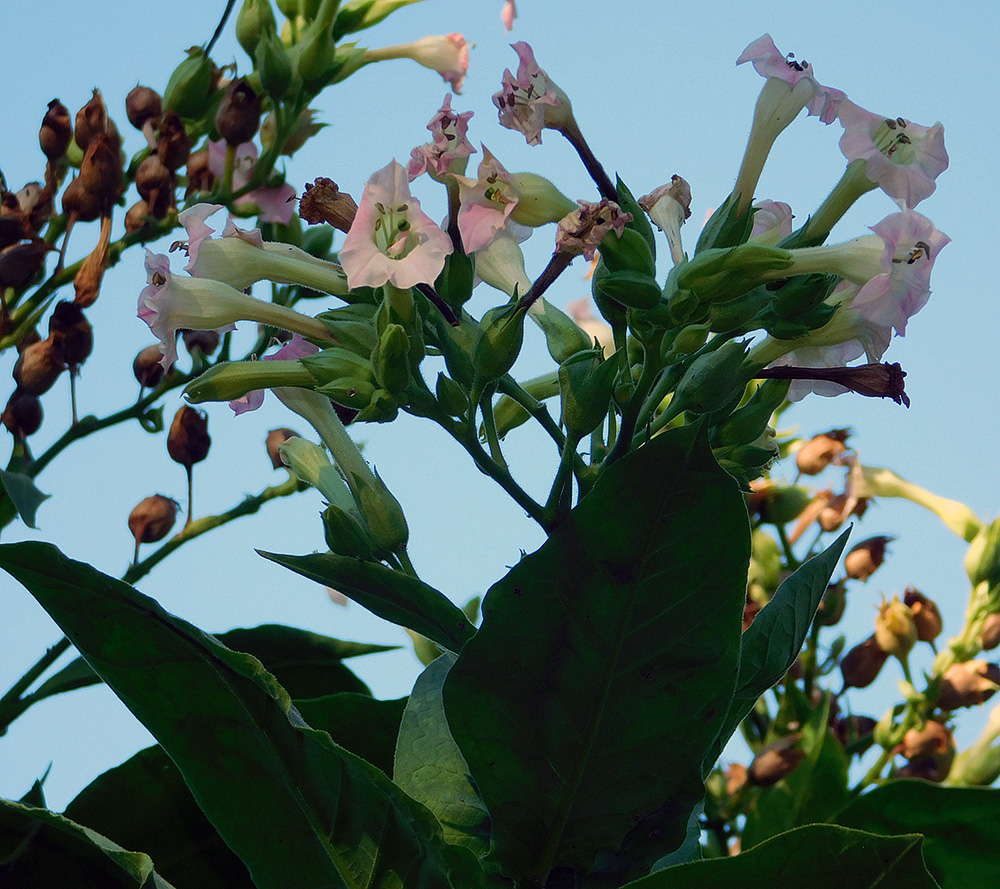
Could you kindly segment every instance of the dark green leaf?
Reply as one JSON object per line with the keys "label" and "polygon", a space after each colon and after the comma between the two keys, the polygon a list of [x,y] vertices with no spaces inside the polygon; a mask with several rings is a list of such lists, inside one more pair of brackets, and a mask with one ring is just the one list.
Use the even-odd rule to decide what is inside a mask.
{"label": "dark green leaf", "polygon": [[295,705],[305,720],[314,728],[327,732],[336,743],[375,766],[388,776],[392,777],[394,753],[401,720],[408,699],[376,700],[366,694],[343,692],[320,697],[295,700]]}
{"label": "dark green leaf", "polygon": [[231,651],[212,637],[164,611],[155,601],[82,563],[71,561],[50,545],[33,542],[0,546],[0,565],[25,584],[99,674],[153,734],[175,762],[199,804],[229,846],[244,860],[258,889],[285,889],[289,886],[368,887],[415,885],[430,887],[481,886],[482,870],[469,852],[445,843],[432,816],[402,793],[378,769],[334,744],[326,733],[306,726],[284,691],[254,657]]}
{"label": "dark green leaf", "polygon": [[526,557],[486,594],[482,627],[465,648],[445,681],[444,700],[449,723],[492,818],[493,853],[508,877],[544,880],[552,867],[565,866],[587,873],[597,869],[624,879],[639,875],[683,842],[690,811],[704,796],[699,767],[727,712],[734,688],[750,543],[748,516],[737,484],[716,465],[702,431],[689,426],[665,432],[608,468],[597,484],[538,551]]}
{"label": "dark green leaf", "polygon": [[128,851],[95,831],[49,810],[0,798],[0,832],[5,835],[17,829],[18,821],[30,834],[36,824],[54,828],[43,835],[40,830],[32,836],[32,843],[45,843],[46,855],[0,861],[0,876],[8,889],[41,889],[60,884],[48,882],[47,876],[35,869],[34,863],[45,869],[47,857],[56,857],[66,866],[71,880],[60,885],[87,887],[147,886],[151,889],[172,889],[172,885],[157,873],[149,856],[143,853]]}
{"label": "dark green leaf", "polygon": [[944,889],[995,889],[1000,871],[1000,789],[943,787],[919,780],[899,780],[881,786],[859,797],[836,816],[837,823],[879,834],[918,832],[924,834],[923,850],[929,869]]}
{"label": "dark green leaf", "polygon": [[443,707],[442,686],[456,657],[446,652],[423,671],[415,684],[404,713],[395,754],[394,781],[408,794],[433,812],[442,826],[445,837],[449,842],[469,847],[481,857],[489,850],[489,814],[470,781],[468,766],[451,733]]}
{"label": "dark green leaf", "polygon": [[36,511],[39,505],[51,496],[43,493],[37,488],[30,477],[22,473],[0,470],[0,485],[5,491],[20,517],[28,527],[35,528]]}
{"label": "dark green leaf", "polygon": [[881,837],[832,825],[811,825],[790,831],[765,842],[738,856],[692,862],[663,870],[627,885],[627,889],[725,889],[763,886],[786,887],[806,886],[810,889],[936,889],[937,884],[924,866],[920,835]]}
{"label": "dark green leaf", "polygon": [[328,552],[299,556],[283,555],[261,552],[263,556],[315,581],[334,588],[384,619],[417,632],[450,651],[458,652],[475,631],[463,612],[440,592],[423,582],[382,565]]}
{"label": "dark green leaf", "polygon": [[34,699],[39,700],[59,694],[97,684],[102,681],[82,657],[77,657],[39,686],[30,696]]}

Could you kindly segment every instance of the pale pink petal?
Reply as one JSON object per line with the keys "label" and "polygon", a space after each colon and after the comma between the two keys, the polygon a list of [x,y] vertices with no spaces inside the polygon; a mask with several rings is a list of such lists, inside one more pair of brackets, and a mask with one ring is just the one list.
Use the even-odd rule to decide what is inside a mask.
{"label": "pale pink petal", "polygon": [[501,14],[501,19],[507,33],[512,30],[514,20],[517,16],[515,4],[515,0],[505,0]]}

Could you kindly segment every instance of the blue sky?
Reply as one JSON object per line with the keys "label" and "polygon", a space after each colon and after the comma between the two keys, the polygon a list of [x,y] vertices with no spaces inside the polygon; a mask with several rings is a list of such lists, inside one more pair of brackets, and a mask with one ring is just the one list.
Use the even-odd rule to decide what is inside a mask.
{"label": "blue sky", "polygon": [[[997,285],[990,265],[995,245],[997,76],[991,65],[1000,28],[994,3],[963,3],[958,14],[928,2],[691,4],[522,1],[512,35],[501,29],[499,0],[426,0],[360,35],[364,46],[381,46],[459,30],[474,45],[464,93],[452,102],[457,110],[474,110],[469,139],[485,143],[509,170],[541,172],[573,198],[591,198],[594,190],[570,148],[553,132],[531,149],[518,134],[499,128],[490,99],[505,67],[517,67],[512,40],[531,42],[539,63],[570,96],[583,131],[600,160],[641,195],[678,173],[690,182],[694,196],[684,244],[692,248],[702,219],[727,195],[737,172],[761,79],[750,67],[733,65],[745,45],[767,31],[780,49],[812,62],[818,78],[870,110],[928,125],[941,120],[952,164],[919,210],[953,239],[934,268],[931,300],[885,355],[905,368],[912,408],[851,396],[807,400],[785,416],[808,434],[849,425],[864,462],[887,467],[992,519],[1000,508],[994,456],[1000,435]],[[12,189],[43,174],[36,130],[49,100],[58,96],[74,113],[99,86],[133,153],[142,143],[124,120],[123,97],[137,81],[161,90],[186,47],[207,41],[224,4],[176,0],[168,6],[95,0],[85,5],[63,1],[0,6],[5,71],[19,71],[16,87],[0,93],[0,165]],[[281,621],[343,638],[407,644],[404,634],[357,607],[336,608],[319,587],[258,558],[252,549],[304,553],[323,546],[318,493],[309,492],[185,546],[139,585],[169,610],[211,631]],[[411,557],[423,578],[459,601],[484,592],[520,555],[541,543],[541,532],[441,434],[410,417],[394,424],[360,429],[366,454],[405,507],[412,528]],[[4,539],[46,539],[114,576],[122,574],[132,553],[126,518],[137,501],[154,492],[184,498],[183,470],[166,458],[164,440],[131,427],[79,443],[44,472],[38,485],[53,496],[39,511],[39,531],[12,526]],[[447,91],[439,76],[406,60],[369,66],[315,103],[327,127],[288,163],[288,179],[297,187],[327,175],[358,197],[369,174],[427,140],[426,126]],[[151,741],[109,691],[97,687],[39,706],[17,722],[0,742],[0,795],[17,798],[53,762],[47,788],[52,806],[61,807],[91,778]],[[888,501],[872,508],[855,537],[894,534],[890,560],[866,586],[853,590],[844,630],[852,644],[869,634],[878,598],[914,584],[940,602],[947,634],[958,632],[967,592],[961,560],[965,547],[932,516],[907,503]],[[82,412],[106,414],[135,399],[130,360],[151,338],[134,309],[145,279],[138,250],[107,275],[101,298],[91,311],[96,345],[78,386]],[[271,398],[262,410],[236,419],[225,405],[209,406],[212,454],[195,469],[196,513],[219,512],[275,480],[262,446],[268,428],[302,423]],[[838,127],[802,117],[778,140],[757,195],[790,202],[801,219],[818,205],[843,170]],[[0,687],[7,688],[60,634],[25,590],[0,577]],[[556,462],[543,439],[527,431],[507,439],[512,471],[530,491],[546,487]],[[354,662],[379,697],[405,695],[419,669],[410,651],[405,650]],[[895,209],[888,197],[873,191],[837,226],[832,241],[855,238]],[[69,385],[62,380],[46,401],[46,422],[32,444],[39,452],[65,428]],[[590,292],[579,262],[559,280],[549,296],[559,306]],[[540,337],[533,336],[515,372],[527,377],[550,368]],[[851,698],[854,709],[880,715],[895,687],[890,677],[878,690]],[[551,233],[542,229],[527,244],[529,274],[540,272],[551,250]],[[439,219],[445,206],[440,189],[425,179],[413,186],[429,215]],[[230,28],[213,55],[249,70]],[[70,251],[75,259],[97,240],[96,225],[78,227]],[[479,313],[499,299],[483,290],[471,305]],[[177,396],[164,407],[168,419],[181,403]],[[0,380],[9,380],[10,361],[2,359]],[[0,460],[10,446],[0,437]]]}

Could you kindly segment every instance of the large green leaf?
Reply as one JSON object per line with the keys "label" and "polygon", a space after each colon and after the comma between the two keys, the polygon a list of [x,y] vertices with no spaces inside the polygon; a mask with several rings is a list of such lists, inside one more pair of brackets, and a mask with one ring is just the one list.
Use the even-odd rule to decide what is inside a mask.
{"label": "large green leaf", "polygon": [[259,552],[265,557],[317,582],[333,587],[380,617],[421,634],[449,651],[458,652],[476,631],[463,612],[439,591],[417,579],[393,570],[383,565],[335,554],[331,552],[297,556]]}
{"label": "large green leaf", "polygon": [[156,602],[83,563],[71,561],[50,545],[33,542],[0,546],[0,565],[27,587],[107,683],[157,739],[177,765],[197,801],[225,841],[245,862],[258,889],[287,889],[288,885],[317,887],[472,886],[482,883],[482,869],[468,851],[446,844],[432,815],[404,794],[376,768],[333,743],[327,733],[307,726],[282,689],[253,656],[231,651],[209,635],[164,611]]}
{"label": "large green leaf", "polygon": [[393,780],[408,794],[429,808],[441,823],[445,838],[450,842],[469,847],[481,857],[489,850],[489,814],[470,780],[468,766],[451,733],[444,710],[442,690],[445,679],[455,660],[454,654],[445,653],[432,662],[417,679],[404,712],[395,753]]}
{"label": "large green leaf", "polygon": [[296,699],[294,703],[302,716],[314,728],[327,731],[336,743],[375,766],[388,776],[392,776],[394,752],[402,718],[407,699],[377,700],[365,694],[343,692],[309,699]]}
{"label": "large green leaf", "polygon": [[[21,831],[36,853],[0,860],[0,878],[5,889],[46,889],[50,886],[63,885],[112,889],[119,886],[143,886],[149,889],[172,889],[171,885],[155,869],[151,858],[146,853],[129,851],[92,829],[47,809],[0,798],[0,834],[4,839],[4,848],[12,836]],[[66,882],[50,882],[53,864],[56,874],[65,874]]]}
{"label": "large green leaf", "polygon": [[994,889],[1000,882],[1000,790],[983,788],[957,788],[943,787],[919,780],[900,780],[885,784],[859,797],[836,816],[836,823],[880,834],[919,832],[924,835],[923,849],[929,869],[944,889]]}
{"label": "large green leaf", "polygon": [[781,583],[771,600],[760,612],[742,637],[739,664],[739,681],[733,700],[718,737],[703,765],[705,775],[711,770],[729,739],[753,707],[756,700],[782,678],[798,657],[816,611],[845,546],[850,533],[850,528],[843,533],[822,553],[807,561]]}
{"label": "large green leaf", "polygon": [[784,887],[806,886],[810,889],[936,889],[937,884],[924,865],[919,834],[883,837],[832,825],[810,825],[784,833],[737,856],[692,862],[665,869],[626,885],[628,889],[725,889],[765,886]]}
{"label": "large green leaf", "polygon": [[734,692],[750,542],[748,517],[739,487],[714,461],[703,432],[691,427],[669,430],[611,466],[577,508],[554,530],[547,542],[490,589],[483,603],[483,625],[459,656],[443,686],[448,721],[492,818],[493,855],[508,876],[543,881],[553,867],[612,873],[620,880],[644,874],[654,862],[683,843],[690,811],[703,797],[700,763],[719,730]]}

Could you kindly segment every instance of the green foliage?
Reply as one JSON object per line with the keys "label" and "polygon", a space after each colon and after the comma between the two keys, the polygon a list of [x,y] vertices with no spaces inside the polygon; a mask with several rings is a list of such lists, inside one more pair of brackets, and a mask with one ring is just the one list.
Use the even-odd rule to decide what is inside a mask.
{"label": "green foliage", "polygon": [[28,527],[36,528],[35,521],[38,506],[50,496],[41,492],[30,477],[22,473],[0,470],[0,489],[5,492],[17,513]]}

